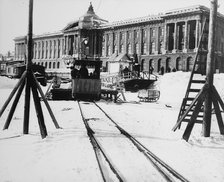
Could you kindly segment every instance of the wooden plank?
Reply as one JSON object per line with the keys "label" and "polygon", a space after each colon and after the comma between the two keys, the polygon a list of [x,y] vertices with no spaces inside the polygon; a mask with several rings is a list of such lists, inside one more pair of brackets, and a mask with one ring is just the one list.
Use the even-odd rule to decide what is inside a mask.
{"label": "wooden plank", "polygon": [[194,125],[199,112],[200,112],[200,109],[204,101],[204,100],[206,93],[204,93],[206,92],[202,93],[202,95],[198,100],[197,105],[196,103],[195,109],[187,126],[183,135],[183,139],[187,141],[188,141]]}
{"label": "wooden plank", "polygon": [[217,0],[212,0],[211,3],[210,13],[209,22],[209,27],[208,52],[207,56],[206,75],[206,82],[208,85],[208,93],[205,99],[204,110],[204,120],[203,124],[202,131],[204,137],[209,137],[210,135],[211,125],[211,121],[212,101],[212,92],[214,76],[215,50],[215,46],[216,31],[215,33],[216,28],[217,8]]}
{"label": "wooden plank", "polygon": [[182,116],[181,115],[181,119],[180,117],[177,122],[173,128],[172,130],[175,131],[176,131],[176,130],[180,125],[182,121],[191,110],[194,105],[195,105],[197,101],[201,99],[202,96],[203,98],[204,92],[208,91],[207,90],[207,85],[204,85],[202,89],[200,91],[196,96],[195,98],[190,105],[186,110]]}
{"label": "wooden plank", "polygon": [[26,82],[25,95],[24,112],[23,128],[23,134],[28,134],[29,132],[29,124],[30,108],[30,87],[31,89],[30,84],[30,73],[29,75],[27,71],[26,81],[25,79]]}
{"label": "wooden plank", "polygon": [[34,74],[33,73],[33,77],[36,83],[37,88],[46,106],[46,108],[47,108],[50,115],[54,124],[57,129],[60,128],[61,128],[58,123],[54,115],[48,102],[44,95],[44,94],[39,84],[39,83],[36,78]]}
{"label": "wooden plank", "polygon": [[45,125],[44,120],[42,109],[39,96],[38,97],[37,87],[36,83],[33,77],[32,78],[32,82],[33,80],[31,87],[33,95],[34,103],[35,107],[38,120],[38,124],[39,124],[40,131],[42,138],[45,138],[47,135],[47,130]]}

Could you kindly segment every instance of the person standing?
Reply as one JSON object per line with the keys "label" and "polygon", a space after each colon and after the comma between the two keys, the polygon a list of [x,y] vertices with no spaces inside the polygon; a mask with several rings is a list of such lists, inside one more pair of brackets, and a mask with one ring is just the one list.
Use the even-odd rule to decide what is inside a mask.
{"label": "person standing", "polygon": [[80,70],[79,69],[80,77],[81,78],[88,78],[88,69],[87,69],[85,64],[82,64]]}

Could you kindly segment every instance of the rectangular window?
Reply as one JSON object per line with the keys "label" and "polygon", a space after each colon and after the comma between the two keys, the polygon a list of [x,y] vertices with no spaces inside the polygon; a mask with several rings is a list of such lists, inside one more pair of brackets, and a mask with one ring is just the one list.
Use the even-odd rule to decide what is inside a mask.
{"label": "rectangular window", "polygon": [[120,32],[120,41],[123,41],[124,37],[124,33],[122,32]]}
{"label": "rectangular window", "polygon": [[150,52],[151,54],[155,54],[155,42],[151,42],[151,47],[150,45],[151,49]]}
{"label": "rectangular window", "polygon": [[131,32],[129,32],[131,31],[127,32],[127,40],[130,40],[131,38]]}
{"label": "rectangular window", "polygon": [[122,43],[120,46],[120,52],[123,53],[124,53],[124,45]]}
{"label": "rectangular window", "polygon": [[142,34],[142,38],[145,39],[146,39],[146,31],[147,30],[143,29]]}
{"label": "rectangular window", "polygon": [[146,55],[147,50],[147,46],[145,42],[143,44],[143,55]]}
{"label": "rectangular window", "polygon": [[164,28],[160,27],[159,28],[159,36],[164,36]]}
{"label": "rectangular window", "polygon": [[159,44],[158,50],[158,54],[161,54],[163,49],[164,49],[163,42],[164,41],[160,41]]}
{"label": "rectangular window", "polygon": [[139,54],[139,44],[137,42],[135,45],[135,53],[138,54]]}
{"label": "rectangular window", "polygon": [[131,44],[129,42],[128,47],[128,54],[131,54]]}
{"label": "rectangular window", "polygon": [[139,37],[139,32],[136,30],[134,30],[134,38],[136,41]]}
{"label": "rectangular window", "polygon": [[155,37],[155,28],[151,28],[151,37]]}

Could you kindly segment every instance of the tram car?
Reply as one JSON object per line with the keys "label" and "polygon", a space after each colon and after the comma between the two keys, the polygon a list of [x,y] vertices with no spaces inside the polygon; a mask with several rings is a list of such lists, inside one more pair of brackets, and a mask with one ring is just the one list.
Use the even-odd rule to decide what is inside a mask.
{"label": "tram car", "polygon": [[[13,65],[8,65],[6,71],[7,69],[6,74],[6,76],[10,78],[20,78],[25,70],[26,70],[26,65],[24,64],[17,64]],[[47,80],[46,76],[45,67],[41,65],[32,64],[32,69],[37,79],[40,83],[42,86],[46,86],[47,84]]]}
{"label": "tram car", "polygon": [[100,70],[102,65],[102,61],[96,60],[75,60],[72,68],[71,69],[72,85],[71,83],[72,89],[72,96],[74,100],[78,99],[83,100],[87,99],[98,100],[100,99],[101,91],[101,87]]}

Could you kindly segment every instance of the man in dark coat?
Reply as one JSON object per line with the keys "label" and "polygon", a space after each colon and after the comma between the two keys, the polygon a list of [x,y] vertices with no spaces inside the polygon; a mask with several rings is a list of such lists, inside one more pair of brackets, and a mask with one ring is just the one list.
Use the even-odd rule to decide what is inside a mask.
{"label": "man in dark coat", "polygon": [[86,65],[82,64],[80,70],[79,69],[80,78],[88,78],[88,68],[87,70]]}

